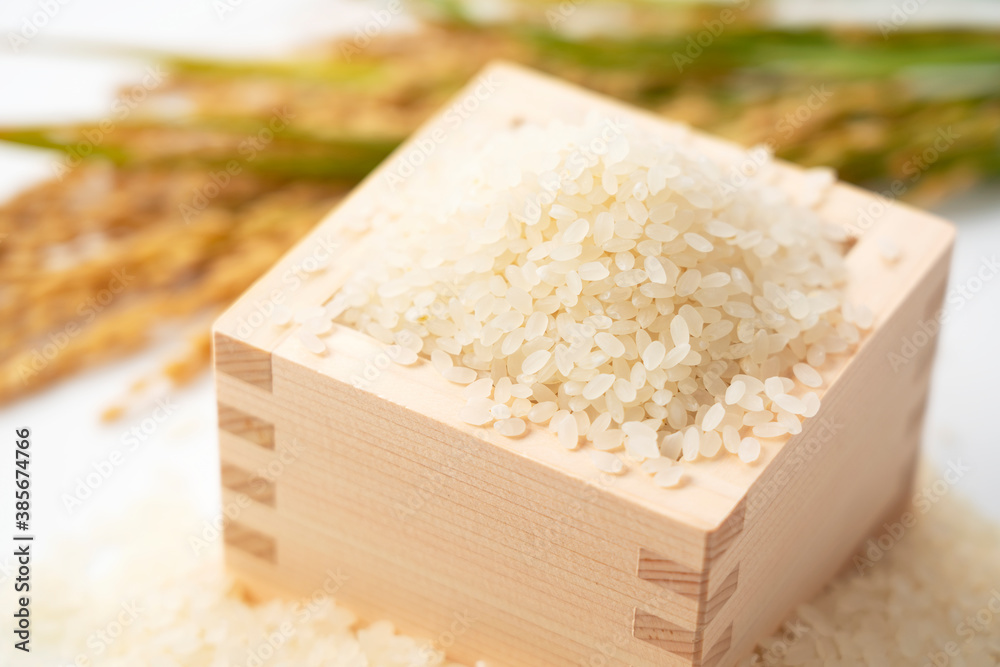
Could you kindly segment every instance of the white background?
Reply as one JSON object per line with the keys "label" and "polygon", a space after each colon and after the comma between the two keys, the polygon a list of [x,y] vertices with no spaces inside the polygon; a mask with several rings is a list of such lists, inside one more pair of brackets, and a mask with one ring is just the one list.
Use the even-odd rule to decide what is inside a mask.
{"label": "white background", "polygon": [[[221,0],[178,0],[168,3],[145,3],[116,0],[52,0],[60,8],[22,52],[11,55],[7,35],[42,8],[44,0],[3,0],[0,16],[0,124],[99,118],[106,112],[118,85],[142,72],[142,65],[106,58],[83,58],[61,54],[58,47],[69,43],[122,45],[147,49],[261,57],[276,55],[370,19],[370,7],[359,3],[301,0],[265,3],[258,0],[228,0],[233,9],[220,16]],[[158,369],[169,343],[162,348],[73,378],[52,389],[0,409],[0,438],[10,444],[16,427],[29,426],[33,429],[34,528],[43,552],[60,533],[85,530],[89,520],[135,501],[155,485],[168,484],[179,499],[193,499],[208,516],[219,501],[213,389],[207,376],[172,399],[176,407],[137,450],[130,453],[81,509],[69,513],[60,499],[113,450],[122,448],[124,434],[152,414],[152,404],[118,425],[101,426],[97,418],[102,409],[118,401],[133,380]],[[974,467],[956,486],[1000,520],[1000,451],[997,418],[1000,407],[1000,355],[996,352],[1000,322],[1000,276],[994,276],[971,301],[951,313],[941,339],[926,434],[926,452],[939,465],[959,460]],[[957,199],[940,210],[959,227],[951,284],[965,283],[981,269],[985,258],[1000,258],[1000,192],[995,185]],[[41,152],[0,145],[0,199],[49,174],[53,157]],[[11,494],[13,447],[7,444],[0,448],[0,543],[6,540]],[[961,15],[955,3],[927,1],[920,13],[923,18]],[[979,12],[997,12],[995,3],[965,3]],[[877,17],[871,3],[861,3],[866,15]],[[802,14],[801,4],[791,4],[792,14]],[[407,28],[407,20],[400,18],[393,28]]]}

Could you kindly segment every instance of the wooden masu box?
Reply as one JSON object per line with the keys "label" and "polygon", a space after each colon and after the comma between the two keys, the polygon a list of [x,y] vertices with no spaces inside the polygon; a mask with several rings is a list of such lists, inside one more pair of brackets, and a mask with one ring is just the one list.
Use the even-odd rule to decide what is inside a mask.
{"label": "wooden masu box", "polygon": [[[857,240],[848,253],[849,296],[875,311],[875,323],[852,354],[828,364],[821,411],[795,436],[763,441],[761,459],[749,466],[729,454],[687,465],[686,481],[679,489],[659,489],[639,470],[613,478],[595,471],[584,450],[564,451],[544,427],[513,440],[460,422],[461,388],[442,379],[428,363],[405,367],[391,364],[381,343],[341,325],[323,337],[330,351],[319,357],[305,349],[293,326],[278,327],[265,320],[276,302],[297,309],[323,305],[357,265],[376,254],[357,222],[376,202],[405,195],[406,187],[389,176],[418,157],[424,170],[461,158],[478,139],[515,122],[582,121],[589,111],[624,118],[654,134],[685,141],[727,165],[746,161],[746,150],[550,78],[500,63],[489,68],[408,141],[220,318],[214,328],[223,500],[233,511],[225,531],[227,564],[256,589],[296,596],[326,590],[365,620],[391,619],[402,632],[428,638],[455,660],[502,665],[595,665],[719,666],[733,664],[848,562],[860,543],[905,506],[914,472],[934,350],[933,335],[921,346],[903,345],[935,319],[943,301],[954,229],[928,214],[847,185],[836,184],[815,207],[826,219],[854,230]],[[795,194],[808,179],[802,169],[781,165],[781,184]],[[303,269],[329,251],[335,255],[329,268],[303,280]],[[891,265],[880,257],[880,238],[898,245],[901,257]]]}

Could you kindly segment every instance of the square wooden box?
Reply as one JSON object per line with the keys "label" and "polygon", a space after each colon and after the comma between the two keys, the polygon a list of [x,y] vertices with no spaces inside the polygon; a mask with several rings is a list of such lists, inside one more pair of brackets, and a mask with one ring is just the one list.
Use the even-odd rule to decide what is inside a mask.
{"label": "square wooden box", "polygon": [[[757,639],[775,629],[796,604],[815,594],[869,536],[906,503],[914,470],[935,342],[925,334],[943,302],[953,229],[933,216],[839,183],[815,206],[826,219],[853,229],[858,237],[848,256],[851,301],[872,307],[876,323],[853,354],[828,364],[822,409],[797,436],[764,441],[760,461],[747,466],[730,454],[686,465],[687,483],[664,491],[638,470],[616,478],[597,473],[584,450],[565,451],[546,428],[532,428],[524,438],[508,439],[457,420],[462,393],[425,363],[404,368],[390,363],[381,343],[340,325],[324,337],[330,351],[320,358],[303,348],[293,326],[277,327],[266,320],[276,302],[299,308],[323,305],[355,267],[380,251],[367,243],[361,224],[377,204],[405,198],[410,181],[390,177],[419,160],[425,175],[451,160],[468,160],[471,147],[512,122],[581,121],[590,110],[629,120],[652,133],[690,143],[725,164],[744,164],[744,149],[509,64],[490,67],[369,178],[219,320],[214,330],[223,494],[230,516],[225,533],[227,563],[255,587],[292,594],[329,590],[364,619],[392,619],[402,631],[434,640],[453,659],[501,665],[728,665],[748,653]],[[783,164],[778,180],[794,194],[806,189],[803,171]],[[880,258],[878,239],[890,239],[902,252],[892,265]],[[335,257],[327,270],[306,274],[330,251]]]}

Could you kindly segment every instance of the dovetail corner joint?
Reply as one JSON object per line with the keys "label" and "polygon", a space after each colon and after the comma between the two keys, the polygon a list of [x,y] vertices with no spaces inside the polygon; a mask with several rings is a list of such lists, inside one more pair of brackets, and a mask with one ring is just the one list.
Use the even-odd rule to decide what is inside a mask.
{"label": "dovetail corner joint", "polygon": [[[732,622],[712,647],[704,646],[705,632],[712,627],[715,619],[737,591],[739,579],[738,563],[711,596],[708,591],[710,567],[699,572],[644,548],[640,548],[637,571],[638,578],[654,583],[697,602],[696,622],[694,629],[682,627],[641,609],[635,607],[633,619],[633,636],[690,661],[692,665],[710,667],[722,659],[730,647],[732,635]],[[724,552],[735,540],[742,530],[745,512],[742,504],[715,534],[718,538],[714,543],[717,556]]]}
{"label": "dovetail corner joint", "polygon": [[221,479],[223,487],[235,492],[245,494],[249,499],[270,507],[275,507],[276,501],[276,488],[274,482],[226,461],[221,462]]}
{"label": "dovetail corner joint", "polygon": [[700,663],[700,667],[715,667],[720,664],[731,647],[733,631],[733,625],[731,622],[721,637],[703,656]]}
{"label": "dovetail corner joint", "polygon": [[736,591],[738,585],[739,575],[739,567],[737,566],[725,579],[719,589],[714,595],[704,597],[699,609],[699,621],[702,626],[709,626],[715,618]]}
{"label": "dovetail corner joint", "polygon": [[233,520],[226,520],[224,527],[224,541],[227,546],[238,549],[258,558],[273,564],[277,562],[277,546],[274,538]]}
{"label": "dovetail corner joint", "polygon": [[694,570],[673,561],[645,548],[640,548],[637,574],[640,579],[653,582],[679,594],[697,601],[701,595],[707,579],[707,572]]}
{"label": "dovetail corner joint", "polygon": [[683,658],[694,659],[701,648],[700,643],[701,639],[698,631],[683,628],[655,615],[636,608],[634,612],[633,623],[633,636],[637,639],[643,640]]}
{"label": "dovetail corner joint", "polygon": [[218,372],[226,374],[270,392],[272,391],[272,361],[270,353],[242,342],[223,334],[216,332],[214,336],[214,345],[215,367]]}
{"label": "dovetail corner joint", "polygon": [[703,630],[687,630],[654,615],[635,608],[633,622],[633,637],[650,643],[683,659],[690,660],[692,667],[714,667],[719,664],[731,647],[734,624],[730,623],[717,641],[706,649],[704,645]]}
{"label": "dovetail corner joint", "polygon": [[219,429],[270,450],[275,449],[275,440],[274,425],[219,401],[218,410]]}

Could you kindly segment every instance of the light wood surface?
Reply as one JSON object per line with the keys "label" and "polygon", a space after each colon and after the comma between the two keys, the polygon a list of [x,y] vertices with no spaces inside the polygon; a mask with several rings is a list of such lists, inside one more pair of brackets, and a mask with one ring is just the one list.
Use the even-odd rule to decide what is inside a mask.
{"label": "light wood surface", "polygon": [[[304,349],[291,327],[260,323],[271,303],[301,308],[323,305],[356,267],[374,254],[358,224],[377,202],[406,197],[408,181],[393,190],[384,176],[428,137],[439,137],[422,168],[428,174],[468,155],[489,135],[514,122],[580,121],[590,112],[623,117],[657,135],[685,141],[725,164],[741,164],[746,154],[737,147],[535,73],[503,64],[492,66],[455,99],[468,101],[477,89],[494,89],[462,123],[449,122],[448,109],[424,127],[232,307],[215,325],[215,344],[224,499],[243,508],[227,525],[227,563],[254,585],[291,594],[312,594],[338,572],[336,597],[366,619],[391,618],[401,630],[429,638],[455,659],[501,665],[729,665],[748,652],[758,638],[773,630],[798,603],[817,592],[879,525],[906,503],[913,473],[934,347],[933,338],[896,372],[889,358],[942,304],[953,232],[947,222],[895,203],[860,233],[848,256],[850,298],[873,309],[877,321],[853,354],[828,364],[822,409],[795,437],[764,440],[760,461],[747,466],[731,455],[685,465],[687,481],[678,489],[663,490],[638,470],[615,478],[596,472],[584,451],[566,451],[541,427],[516,440],[458,422],[461,389],[445,381],[426,363],[406,368],[384,363],[381,344],[343,326],[323,336],[330,351],[320,358]],[[852,228],[874,195],[838,184],[817,207],[826,220]],[[296,283],[296,266],[332,248],[336,258],[327,270]],[[892,239],[902,252],[892,266],[879,259],[878,239]],[[802,190],[803,173],[786,165],[779,177],[792,193]]]}

